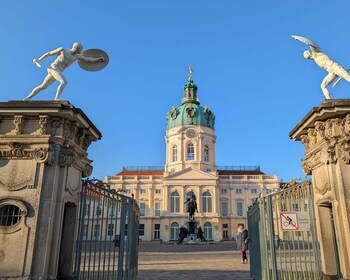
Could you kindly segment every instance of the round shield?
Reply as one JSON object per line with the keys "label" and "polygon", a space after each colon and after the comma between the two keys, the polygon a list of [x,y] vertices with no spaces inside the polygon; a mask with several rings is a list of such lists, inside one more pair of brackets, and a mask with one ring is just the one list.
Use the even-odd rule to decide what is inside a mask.
{"label": "round shield", "polygon": [[89,71],[98,71],[104,68],[108,64],[109,60],[107,53],[102,50],[98,49],[89,49],[82,52],[82,55],[86,57],[97,58],[103,57],[104,59],[103,61],[99,61],[93,62],[85,61],[81,59],[78,59],[78,65],[83,69]]}

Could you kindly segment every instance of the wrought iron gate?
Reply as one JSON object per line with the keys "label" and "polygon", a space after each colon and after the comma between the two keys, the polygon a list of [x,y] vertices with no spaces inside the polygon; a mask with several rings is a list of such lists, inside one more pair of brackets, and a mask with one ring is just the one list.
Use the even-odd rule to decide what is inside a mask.
{"label": "wrought iron gate", "polygon": [[321,275],[321,269],[319,251],[319,245],[317,241],[311,184],[308,180],[305,182],[275,193],[262,198],[248,210],[248,223],[251,241],[251,248],[258,251],[252,251],[251,257],[251,276],[255,279],[309,279],[320,279]]}
{"label": "wrought iron gate", "polygon": [[98,181],[94,180],[84,180],[82,186],[79,215],[78,237],[76,243],[76,248],[74,272],[77,279],[137,279],[138,254],[139,224],[140,211],[134,199],[120,194],[114,190],[109,189]]}

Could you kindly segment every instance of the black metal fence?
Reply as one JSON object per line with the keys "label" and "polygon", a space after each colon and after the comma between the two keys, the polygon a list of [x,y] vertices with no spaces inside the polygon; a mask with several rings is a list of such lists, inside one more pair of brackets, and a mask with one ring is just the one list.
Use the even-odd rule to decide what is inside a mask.
{"label": "black metal fence", "polygon": [[134,199],[120,194],[115,191],[108,188],[100,182],[95,180],[83,180],[79,214],[78,238],[77,236],[74,272],[77,279],[137,279],[138,255],[139,223],[140,211]]}
{"label": "black metal fence", "polygon": [[251,270],[251,276],[255,279],[282,280],[295,279],[320,279],[321,275],[321,265],[320,260],[319,245],[316,234],[315,220],[312,191],[310,182],[306,181],[302,183],[281,191],[274,193],[262,198],[248,210],[248,222],[250,238],[250,249],[253,253],[250,256]]}

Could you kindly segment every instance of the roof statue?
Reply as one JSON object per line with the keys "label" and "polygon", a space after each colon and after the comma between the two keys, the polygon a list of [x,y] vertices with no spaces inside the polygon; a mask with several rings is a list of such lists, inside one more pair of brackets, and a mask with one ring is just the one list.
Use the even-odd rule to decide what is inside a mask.
{"label": "roof statue", "polygon": [[192,66],[193,65],[189,65],[189,72],[188,81],[192,81],[192,75],[194,71],[194,70]]}
{"label": "roof statue", "polygon": [[45,59],[51,56],[56,56],[54,61],[47,69],[48,73],[43,82],[38,86],[33,89],[30,93],[24,100],[29,100],[33,97],[56,81],[60,83],[57,89],[56,94],[54,100],[59,100],[60,96],[64,89],[67,84],[67,80],[63,74],[63,71],[77,60],[80,67],[85,70],[92,71],[97,71],[102,69],[107,65],[109,60],[108,55],[104,51],[96,49],[90,49],[83,52],[83,46],[79,43],[74,43],[71,49],[66,49],[62,47],[56,49],[45,53],[39,58],[33,60],[33,63],[40,68],[41,67],[40,62]]}
{"label": "roof statue", "polygon": [[320,50],[321,48],[314,42],[305,37],[292,35],[293,38],[308,45],[312,51],[306,50],[303,54],[305,59],[309,59],[314,60],[317,65],[322,68],[326,70],[328,73],[321,83],[321,88],[327,100],[331,98],[329,91],[327,88],[333,81],[334,83],[332,87],[335,87],[341,79],[345,79],[346,81],[350,82],[350,75],[347,70],[338,63],[334,61],[327,55]]}

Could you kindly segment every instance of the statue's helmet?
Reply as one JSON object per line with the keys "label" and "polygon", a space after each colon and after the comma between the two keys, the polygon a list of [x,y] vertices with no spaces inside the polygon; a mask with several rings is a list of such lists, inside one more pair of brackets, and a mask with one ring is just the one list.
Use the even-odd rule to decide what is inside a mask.
{"label": "statue's helmet", "polygon": [[305,59],[310,59],[311,57],[311,52],[309,50],[305,50],[307,51],[304,51],[303,55]]}
{"label": "statue's helmet", "polygon": [[81,44],[77,42],[75,43],[74,43],[72,48],[73,50],[79,52],[77,53],[81,53],[83,49],[83,48],[82,44]]}

